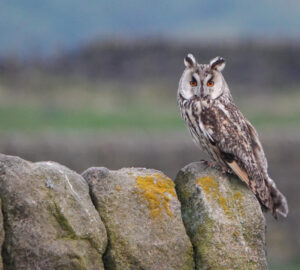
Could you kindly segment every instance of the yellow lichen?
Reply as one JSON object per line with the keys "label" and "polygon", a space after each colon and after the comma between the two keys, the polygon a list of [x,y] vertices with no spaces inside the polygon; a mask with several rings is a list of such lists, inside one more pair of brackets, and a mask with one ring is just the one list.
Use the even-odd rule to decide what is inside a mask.
{"label": "yellow lichen", "polygon": [[235,192],[234,197],[234,199],[239,201],[240,200],[242,199],[242,194],[239,192]]}
{"label": "yellow lichen", "polygon": [[232,207],[236,208],[239,211],[233,211],[240,213],[240,215],[244,217],[245,215],[245,210],[242,203],[243,196],[241,192],[237,191],[236,190],[233,194],[231,193],[227,193],[227,197],[226,198],[220,193],[219,188],[219,183],[215,181],[215,180],[212,175],[207,175],[209,176],[199,177],[196,181],[196,183],[200,186],[207,196],[218,203],[223,210],[226,215],[232,218],[234,216],[232,211]]}
{"label": "yellow lichen", "polygon": [[143,194],[148,202],[149,209],[152,216],[155,217],[159,216],[164,208],[169,216],[173,215],[171,211],[169,206],[169,202],[172,198],[176,196],[175,191],[174,185],[173,181],[169,178],[159,173],[150,174],[143,176],[137,176],[136,181],[138,188],[141,189]]}
{"label": "yellow lichen", "polygon": [[232,214],[231,210],[229,209],[227,200],[222,196],[221,195],[218,199],[218,202],[219,204],[223,209],[225,213],[230,215],[231,214]]}
{"label": "yellow lichen", "polygon": [[233,233],[233,237],[236,239],[238,239],[239,235],[239,232],[238,231],[234,231]]}
{"label": "yellow lichen", "polygon": [[245,216],[245,210],[242,205],[241,200],[242,202],[242,194],[240,192],[236,191],[233,196],[233,198],[235,202],[240,209],[240,212],[242,216]]}
{"label": "yellow lichen", "polygon": [[229,208],[228,203],[225,197],[223,197],[219,190],[219,184],[214,180],[213,176],[209,175],[208,176],[200,177],[196,180],[197,183],[209,197],[218,202],[218,203],[226,214],[228,215],[232,215],[232,211]]}

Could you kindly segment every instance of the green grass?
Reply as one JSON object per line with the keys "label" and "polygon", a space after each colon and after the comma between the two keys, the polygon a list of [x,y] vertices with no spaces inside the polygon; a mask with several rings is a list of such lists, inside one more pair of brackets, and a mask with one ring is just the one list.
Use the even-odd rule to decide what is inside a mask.
{"label": "green grass", "polygon": [[278,266],[276,265],[272,266],[271,264],[270,269],[271,270],[299,270],[300,268],[300,263],[294,262],[296,263],[291,263],[284,265],[278,265]]}
{"label": "green grass", "polygon": [[[111,131],[120,130],[129,131],[139,129],[149,131],[169,131],[186,130],[176,105],[176,85],[160,82],[147,82],[136,84],[127,84],[123,85],[113,82],[100,82],[94,83],[79,79],[46,76],[27,74],[28,80],[6,83],[0,77],[0,132],[36,132],[52,130],[56,131],[73,130],[98,130]],[[291,91],[254,94],[243,94],[235,100],[237,105],[255,127],[267,127],[300,126],[300,112],[299,108],[300,98],[300,91]]]}
{"label": "green grass", "polygon": [[156,112],[152,113],[138,109],[134,110],[130,109],[116,112],[99,112],[92,110],[84,109],[76,110],[64,110],[60,108],[50,109],[23,107],[2,107],[0,110],[0,118],[1,116],[0,127],[0,131],[41,131],[46,129],[63,130],[73,129],[86,130],[94,129],[97,130],[101,129],[105,130],[128,129],[179,129],[183,128],[183,124],[178,114],[179,113],[167,113],[163,112],[160,114]]}
{"label": "green grass", "polygon": [[285,115],[281,115],[268,113],[260,113],[258,114],[254,114],[249,117],[250,122],[251,122],[256,126],[276,126],[291,125],[289,126],[296,125],[300,125],[300,113],[296,114],[297,113]]}
{"label": "green grass", "polygon": [[[106,111],[99,111],[87,108],[82,108],[77,110],[73,109],[66,109],[54,107],[50,108],[22,106],[0,106],[0,131],[17,131],[32,132],[48,130],[68,130],[72,129],[81,130],[126,130],[141,129],[150,131],[161,130],[185,130],[183,122],[175,105],[172,110],[155,110],[151,111],[151,108],[131,107],[108,112]],[[269,114],[258,114],[250,115],[249,120],[257,127],[264,126],[300,125],[300,115],[293,114],[280,116]]]}

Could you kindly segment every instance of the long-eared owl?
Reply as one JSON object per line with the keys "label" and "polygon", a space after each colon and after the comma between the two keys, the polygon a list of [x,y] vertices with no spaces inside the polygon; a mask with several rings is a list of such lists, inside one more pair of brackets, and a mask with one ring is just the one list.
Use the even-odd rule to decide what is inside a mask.
{"label": "long-eared owl", "polygon": [[217,57],[211,60],[209,64],[201,64],[197,63],[193,55],[189,54],[184,58],[185,69],[180,79],[177,99],[181,114],[196,144],[203,150],[208,153],[216,164],[221,167],[223,172],[233,172],[243,181],[249,186],[263,206],[272,212],[273,216],[277,219],[277,212],[286,218],[288,211],[287,201],[268,174],[267,169],[267,161],[257,133],[255,129],[239,110],[234,103],[228,86],[221,72],[225,66],[225,61],[222,57]]}

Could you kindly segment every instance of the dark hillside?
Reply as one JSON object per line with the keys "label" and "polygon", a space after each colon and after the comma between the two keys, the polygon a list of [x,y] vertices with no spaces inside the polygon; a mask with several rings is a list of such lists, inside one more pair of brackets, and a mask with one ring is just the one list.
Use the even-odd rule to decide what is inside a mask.
{"label": "dark hillside", "polygon": [[194,54],[199,62],[206,63],[212,58],[218,55],[227,58],[227,67],[224,72],[228,81],[234,85],[241,85],[247,83],[246,90],[249,86],[254,91],[262,91],[271,88],[293,87],[300,83],[300,48],[299,44],[267,44],[248,42],[233,44],[207,44],[195,43],[183,44],[168,42],[143,40],[139,42],[95,42],[74,51],[60,54],[50,60],[37,58],[28,63],[14,59],[2,59],[0,66],[3,73],[7,75],[20,76],[24,70],[38,70],[45,73],[55,75],[86,77],[90,80],[99,80],[123,82],[146,82],[156,81],[165,82],[177,80],[183,69],[183,57],[190,52]]}

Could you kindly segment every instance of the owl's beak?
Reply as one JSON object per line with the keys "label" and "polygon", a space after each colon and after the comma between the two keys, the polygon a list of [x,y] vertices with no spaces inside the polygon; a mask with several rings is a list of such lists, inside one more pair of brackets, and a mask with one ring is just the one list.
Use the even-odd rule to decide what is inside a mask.
{"label": "owl's beak", "polygon": [[203,84],[201,84],[200,89],[199,93],[200,91],[200,98],[203,98],[204,96],[204,89]]}

